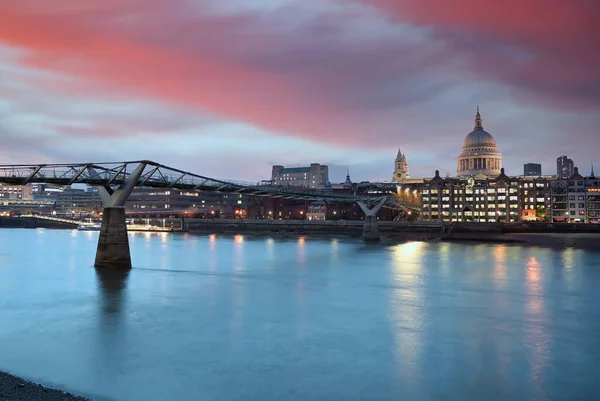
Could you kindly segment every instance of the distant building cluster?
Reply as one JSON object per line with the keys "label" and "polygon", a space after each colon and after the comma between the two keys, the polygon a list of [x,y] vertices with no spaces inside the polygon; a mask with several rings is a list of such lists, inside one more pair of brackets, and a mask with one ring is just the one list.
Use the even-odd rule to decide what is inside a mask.
{"label": "distant building cluster", "polygon": [[[399,179],[399,184],[409,190],[417,191],[421,199],[421,219],[427,221],[444,221],[503,222],[536,221],[579,223],[600,223],[600,181],[592,171],[589,177],[583,177],[575,166],[573,160],[565,156],[558,157],[556,175],[542,175],[542,166],[538,163],[524,163],[523,176],[510,177],[506,175],[502,166],[502,155],[498,150],[494,137],[484,130],[480,111],[477,107],[474,130],[466,136],[458,161],[456,177],[440,177],[438,170],[431,179]],[[402,172],[396,162],[394,177],[399,176],[409,167],[401,166]]]}
{"label": "distant building cluster", "polygon": [[[572,159],[564,155],[557,158],[556,175],[542,175],[542,164],[530,162],[523,164],[523,176],[507,176],[503,167],[503,157],[493,136],[485,130],[478,106],[473,130],[465,136],[457,161],[456,175],[441,177],[438,170],[431,178],[411,178],[407,155],[402,150],[397,151],[391,183],[352,182],[349,170],[343,183],[330,183],[328,165],[315,163],[305,166],[285,167],[281,165],[273,165],[270,180],[263,180],[260,185],[291,187],[299,189],[332,191],[372,197],[392,195],[399,203],[421,211],[413,214],[406,210],[384,209],[377,216],[382,220],[420,219],[426,221],[451,222],[501,222],[542,221],[558,223],[600,223],[600,179],[595,176],[592,165],[590,176],[582,176]],[[172,189],[139,187],[134,190],[125,206],[128,214],[143,217],[165,216],[183,213],[188,216],[207,218],[294,219],[323,220],[339,219],[360,220],[365,216],[357,205],[345,202],[317,201],[263,197],[229,193],[185,191]],[[0,184],[0,213],[49,213],[67,216],[86,216],[99,214],[103,207],[100,197],[95,188],[55,187],[43,184],[20,186]]]}

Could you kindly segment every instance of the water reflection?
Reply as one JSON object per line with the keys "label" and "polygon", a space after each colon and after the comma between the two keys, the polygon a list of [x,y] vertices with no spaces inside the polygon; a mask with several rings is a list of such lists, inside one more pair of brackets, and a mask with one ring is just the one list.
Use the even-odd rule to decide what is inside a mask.
{"label": "water reflection", "polygon": [[125,362],[122,357],[127,347],[126,322],[123,313],[124,304],[126,303],[127,283],[129,276],[129,270],[104,268],[96,268],[97,284],[99,295],[99,313],[96,345],[93,347],[95,354],[94,358],[96,373],[101,376],[108,371],[122,372],[126,370],[124,366]]}
{"label": "water reflection", "polygon": [[393,268],[392,273],[392,280],[394,287],[391,292],[390,307],[390,312],[395,343],[395,358],[405,380],[415,383],[422,382],[421,373],[419,369],[420,362],[419,354],[423,348],[423,331],[424,327],[422,283],[422,265],[426,243],[422,242],[409,242],[395,247],[392,253]]}
{"label": "water reflection", "polygon": [[101,313],[106,316],[119,314],[124,301],[127,282],[129,275],[129,270],[122,269],[96,268],[97,283],[100,297]]}
{"label": "water reflection", "polygon": [[525,275],[527,292],[526,299],[526,323],[524,343],[529,349],[530,355],[529,359],[530,369],[530,380],[534,385],[538,387],[537,392],[543,394],[543,377],[548,361],[548,355],[550,344],[552,340],[550,332],[547,330],[548,318],[545,310],[543,288],[542,266],[537,257],[532,255],[527,260],[525,268]]}
{"label": "water reflection", "polygon": [[494,248],[493,254],[494,260],[493,275],[495,284],[498,285],[506,279],[506,245],[499,245]]}
{"label": "water reflection", "polygon": [[301,236],[301,237],[298,238],[297,247],[297,260],[300,265],[304,266],[306,263],[306,251],[305,246],[306,246],[305,242],[305,238]]}

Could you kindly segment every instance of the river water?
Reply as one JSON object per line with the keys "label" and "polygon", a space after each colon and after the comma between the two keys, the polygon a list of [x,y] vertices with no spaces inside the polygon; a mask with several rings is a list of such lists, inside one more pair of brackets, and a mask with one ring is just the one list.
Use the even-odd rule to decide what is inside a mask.
{"label": "river water", "polygon": [[126,275],[92,268],[98,232],[0,229],[0,370],[102,400],[262,400],[598,400],[600,355],[600,253],[569,248],[557,249],[502,245],[411,242],[397,245],[367,244],[352,239],[319,239],[307,237],[284,239],[242,236],[199,236],[176,234],[129,234],[134,269]]}

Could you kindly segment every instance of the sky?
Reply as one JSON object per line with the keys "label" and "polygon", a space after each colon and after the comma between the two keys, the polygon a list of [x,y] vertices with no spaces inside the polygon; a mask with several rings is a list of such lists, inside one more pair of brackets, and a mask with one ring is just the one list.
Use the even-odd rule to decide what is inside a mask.
{"label": "sky", "polygon": [[331,182],[343,182],[347,167],[353,180],[391,180],[396,154],[399,148],[407,155],[413,177],[456,173],[456,159],[465,136],[472,130],[476,106],[480,106],[484,128],[495,137],[507,174],[519,175],[525,162],[542,162],[544,175],[556,173],[556,157],[568,154],[586,175],[594,162],[600,168],[600,0],[509,0],[486,2],[479,0],[131,0],[0,0],[0,164],[137,160],[146,159],[211,177],[251,181],[270,178],[271,165],[329,164]]}

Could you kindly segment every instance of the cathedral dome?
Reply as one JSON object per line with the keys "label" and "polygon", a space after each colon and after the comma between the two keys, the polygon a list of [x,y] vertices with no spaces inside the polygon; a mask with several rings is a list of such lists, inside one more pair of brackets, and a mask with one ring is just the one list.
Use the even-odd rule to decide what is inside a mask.
{"label": "cathedral dome", "polygon": [[495,140],[492,135],[482,129],[478,130],[475,130],[468,134],[464,141],[463,147],[463,151],[469,148],[496,148],[496,144]]}
{"label": "cathedral dome", "polygon": [[462,151],[458,158],[458,175],[463,177],[466,176],[475,176],[479,175],[490,176],[499,176],[502,166],[502,155],[498,151],[496,142],[492,135],[483,129],[482,121],[478,106],[475,121],[475,125],[472,132],[467,135],[463,143]]}

